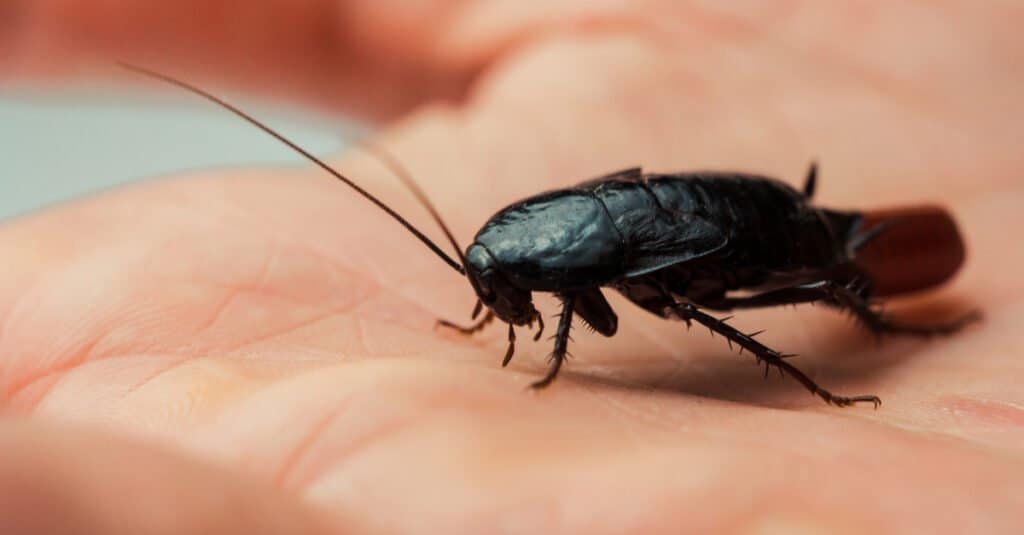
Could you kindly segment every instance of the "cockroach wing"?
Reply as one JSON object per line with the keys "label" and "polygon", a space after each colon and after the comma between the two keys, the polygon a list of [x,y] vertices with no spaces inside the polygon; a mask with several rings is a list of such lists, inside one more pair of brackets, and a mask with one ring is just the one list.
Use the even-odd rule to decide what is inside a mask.
{"label": "cockroach wing", "polygon": [[[719,227],[704,217],[693,212],[665,209],[647,185],[622,178],[629,175],[629,171],[623,171],[617,174],[618,178],[592,181],[585,189],[600,201],[621,239],[622,261],[618,278],[629,278],[653,272],[663,268],[702,257],[715,252],[726,245],[727,237]],[[633,170],[634,176],[639,176],[639,168]]]}
{"label": "cockroach wing", "polygon": [[622,234],[628,243],[624,279],[643,275],[685,262],[692,261],[716,253],[726,246],[728,239],[718,226],[695,214],[676,214],[671,217],[659,217],[649,225],[642,225]]}

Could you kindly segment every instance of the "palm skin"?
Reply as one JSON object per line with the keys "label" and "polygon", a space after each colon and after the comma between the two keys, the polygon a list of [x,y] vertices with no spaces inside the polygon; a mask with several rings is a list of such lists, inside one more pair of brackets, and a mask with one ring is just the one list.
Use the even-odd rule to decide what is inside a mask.
{"label": "palm skin", "polygon": [[[724,341],[648,315],[612,295],[621,331],[611,340],[577,332],[573,359],[553,387],[538,393],[524,388],[542,372],[548,342],[521,341],[510,369],[500,370],[505,331],[497,326],[471,339],[433,329],[434,319],[466,315],[475,300],[467,283],[366,202],[314,169],[261,169],[220,171],[139,185],[45,211],[0,227],[0,326],[0,390],[7,414],[2,474],[38,474],[30,487],[0,486],[0,502],[15,495],[63,519],[51,496],[78,502],[109,531],[147,526],[136,503],[171,503],[197,525],[242,530],[259,513],[324,530],[557,532],[686,531],[1015,531],[1024,502],[1024,399],[1019,328],[1024,258],[1011,232],[1021,225],[1021,103],[1012,96],[1021,86],[1018,26],[1024,13],[1013,5],[837,8],[795,1],[779,12],[658,1],[613,11],[569,2],[512,16],[497,4],[448,2],[449,33],[406,34],[442,44],[422,51],[398,38],[383,63],[434,70],[426,85],[458,105],[423,104],[411,89],[382,97],[373,85],[404,80],[400,74],[365,75],[366,64],[346,56],[336,82],[362,81],[332,105],[352,109],[364,95],[372,115],[395,119],[380,138],[421,181],[459,237],[467,238],[498,208],[521,197],[640,162],[652,170],[714,168],[758,171],[798,182],[811,156],[823,162],[818,202],[839,207],[872,207],[924,201],[945,204],[956,214],[969,246],[968,264],[952,285],[893,308],[904,318],[933,322],[979,306],[986,320],[949,339],[875,341],[829,310],[745,311],[734,321],[778,349],[802,354],[795,363],[836,394],[878,394],[883,408],[829,408],[791,380],[763,379],[749,356],[730,355]],[[97,39],[88,31],[73,35],[101,55],[157,57],[184,68],[233,58],[230,46],[208,56],[176,52],[158,36]],[[381,168],[360,154],[335,159],[336,166],[437,236],[424,214]],[[60,40],[39,49],[27,38],[9,58],[10,71],[33,72],[56,66]],[[24,33],[72,34],[59,1],[24,19]],[[203,509],[186,498],[221,488],[239,507]],[[331,84],[320,73],[294,81],[300,98],[325,101],[305,88]],[[162,485],[138,483],[138,474],[157,470]],[[277,65],[262,65],[251,79],[269,80]],[[203,24],[173,27],[168,32],[203,32]],[[541,311],[554,314],[553,301],[540,299]],[[38,452],[60,450],[60,464]],[[947,38],[954,20],[960,39]]]}

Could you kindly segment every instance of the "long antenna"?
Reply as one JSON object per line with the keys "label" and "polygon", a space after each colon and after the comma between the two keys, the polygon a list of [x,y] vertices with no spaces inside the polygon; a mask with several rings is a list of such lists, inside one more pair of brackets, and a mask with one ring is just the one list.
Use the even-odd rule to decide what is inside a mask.
{"label": "long antenna", "polygon": [[405,185],[430,214],[442,231],[454,249],[462,265],[466,264],[465,258],[460,245],[432,203],[408,171],[393,154],[386,150],[381,146],[366,139],[359,139],[355,144],[377,158],[382,163]]}
{"label": "long antenna", "polygon": [[[226,109],[280,141],[350,187],[384,211],[403,226],[438,256],[459,273],[465,275],[465,268],[444,252],[431,240],[400,215],[374,196],[312,154],[241,110],[219,98],[195,86],[169,76],[144,68],[123,62],[117,62],[123,67],[134,72],[169,83],[205,98]],[[458,251],[457,245],[447,228],[441,221],[433,207],[427,202],[423,203],[439,223]],[[413,187],[414,194],[423,202],[425,197],[418,187]]]}

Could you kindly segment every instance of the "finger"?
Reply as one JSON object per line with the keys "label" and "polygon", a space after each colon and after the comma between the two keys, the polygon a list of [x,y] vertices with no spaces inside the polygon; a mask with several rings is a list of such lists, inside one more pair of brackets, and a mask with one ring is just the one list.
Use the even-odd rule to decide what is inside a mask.
{"label": "finger", "polygon": [[238,475],[169,450],[85,429],[64,429],[20,421],[4,421],[0,425],[0,520],[5,533],[125,534],[132,533],[331,533],[336,528],[338,519],[304,504],[294,497]]}
{"label": "finger", "polygon": [[505,49],[526,42],[527,36],[558,22],[608,16],[608,12],[624,11],[578,0],[561,0],[550,5],[525,3],[514,7],[494,2],[439,0],[424,2],[375,2],[364,0],[277,0],[245,3],[190,0],[181,2],[110,0],[12,0],[0,8],[0,69],[35,74],[62,72],[77,66],[123,60],[181,72],[195,78],[214,78],[234,83],[260,81],[260,91],[278,91],[323,102],[348,104],[347,109],[371,116],[389,115],[430,99],[459,97],[476,74]]}
{"label": "finger", "polygon": [[[99,0],[83,2],[56,0],[10,2],[2,38],[5,43],[7,70],[33,75],[54,74],[98,63],[102,70],[116,60],[141,63],[203,79],[215,78],[234,84],[258,79],[261,91],[284,91],[299,97],[332,94],[340,101],[359,98],[370,112],[402,105],[406,96],[400,91],[381,91],[384,85],[394,88],[409,86],[400,82],[401,77],[428,79],[424,54],[398,56],[380,52],[351,32],[354,27],[368,35],[385,31],[379,19],[360,17],[357,3],[328,0],[249,2],[184,2]],[[419,41],[426,37],[412,32],[392,37],[400,40]],[[432,73],[440,86],[455,72]],[[429,82],[418,87],[426,99],[432,97]],[[426,28],[433,22],[428,14],[423,21]],[[282,82],[276,87],[270,87],[274,79]]]}

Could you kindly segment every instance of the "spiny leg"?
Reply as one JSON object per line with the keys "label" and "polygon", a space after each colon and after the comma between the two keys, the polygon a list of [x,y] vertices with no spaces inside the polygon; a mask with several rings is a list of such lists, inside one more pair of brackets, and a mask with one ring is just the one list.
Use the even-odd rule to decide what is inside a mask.
{"label": "spiny leg", "polygon": [[870,330],[877,335],[888,334],[923,337],[929,337],[939,335],[950,335],[960,330],[969,324],[982,319],[978,311],[971,311],[951,321],[929,325],[909,324],[889,319],[879,311],[872,309],[868,301],[863,297],[849,288],[835,283],[829,283],[824,286],[825,290],[829,292],[832,303],[836,306],[849,310]]}
{"label": "spiny leg", "polygon": [[867,328],[876,334],[892,334],[924,337],[938,335],[947,335],[952,334],[974,321],[980,320],[980,314],[976,311],[970,312],[950,322],[931,325],[913,325],[891,320],[872,308],[864,294],[865,288],[858,285],[856,280],[847,286],[831,280],[825,280],[766,292],[747,297],[737,298],[725,297],[701,304],[714,309],[725,310],[737,308],[753,308],[805,303],[820,302],[842,309],[850,310]]}
{"label": "spiny leg", "polygon": [[[729,310],[741,308],[756,308],[811,303],[824,301],[834,305],[828,286],[837,284],[829,280],[826,280],[768,291],[744,297],[723,297],[699,302],[700,306],[716,310]],[[851,290],[859,295],[861,291],[860,287],[851,284]]]}
{"label": "spiny leg", "polygon": [[806,387],[811,393],[820,397],[827,403],[842,407],[861,402],[871,403],[877,408],[882,402],[876,395],[865,395],[849,397],[835,395],[819,386],[811,379],[797,368],[784,360],[789,355],[784,355],[756,341],[752,336],[742,332],[727,324],[724,320],[720,320],[702,312],[693,305],[682,303],[674,305],[673,310],[680,319],[688,322],[692,320],[702,324],[755,355],[759,362],[763,361],[766,366],[775,366],[782,372],[787,373]]}
{"label": "spiny leg", "polygon": [[550,366],[545,376],[541,379],[531,384],[531,388],[538,389],[543,388],[551,384],[557,375],[566,356],[575,302],[575,295],[562,296],[563,306],[560,316],[559,323],[554,337],[555,341],[554,349],[550,356]]}

